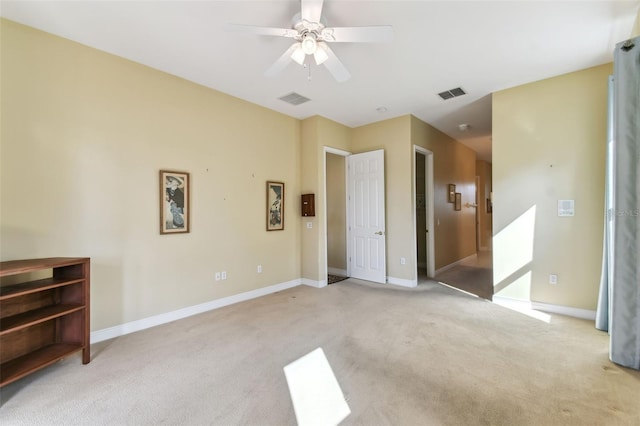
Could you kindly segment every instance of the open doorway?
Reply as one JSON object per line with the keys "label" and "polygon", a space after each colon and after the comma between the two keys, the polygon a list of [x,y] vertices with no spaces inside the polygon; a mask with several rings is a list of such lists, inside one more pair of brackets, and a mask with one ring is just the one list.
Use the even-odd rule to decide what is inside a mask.
{"label": "open doorway", "polygon": [[433,181],[433,152],[414,145],[414,222],[416,249],[416,276],[419,280],[435,276],[434,212]]}
{"label": "open doorway", "polygon": [[325,150],[325,163],[326,227],[327,233],[326,237],[327,263],[327,283],[332,284],[345,279],[349,276],[348,269],[347,238],[347,231],[346,224],[347,220],[346,171],[346,159],[349,153],[336,150]]}

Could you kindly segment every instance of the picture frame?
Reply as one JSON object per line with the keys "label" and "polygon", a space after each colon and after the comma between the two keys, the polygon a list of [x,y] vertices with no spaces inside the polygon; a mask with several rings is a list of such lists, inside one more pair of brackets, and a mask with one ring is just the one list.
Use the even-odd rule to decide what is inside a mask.
{"label": "picture frame", "polygon": [[449,203],[453,203],[455,202],[456,186],[455,184],[449,184],[448,187],[448,201]]}
{"label": "picture frame", "polygon": [[285,211],[284,207],[285,197],[285,182],[267,181],[266,190],[266,230],[269,231],[284,230],[284,215]]}
{"label": "picture frame", "polygon": [[160,206],[160,234],[167,234],[190,233],[190,173],[178,171],[160,170],[159,174]]}
{"label": "picture frame", "polygon": [[456,211],[460,211],[461,209],[461,193],[457,192],[455,193],[455,197],[454,210]]}

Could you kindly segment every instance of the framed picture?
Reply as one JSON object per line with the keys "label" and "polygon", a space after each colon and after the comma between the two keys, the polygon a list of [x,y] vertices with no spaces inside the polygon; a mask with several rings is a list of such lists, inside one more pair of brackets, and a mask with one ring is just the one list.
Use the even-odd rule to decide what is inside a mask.
{"label": "framed picture", "polygon": [[456,186],[455,184],[449,184],[448,187],[448,202],[453,203],[455,202]]}
{"label": "framed picture", "polygon": [[183,172],[160,170],[159,180],[160,186],[160,234],[186,233],[190,232],[190,184],[189,173]]}
{"label": "framed picture", "polygon": [[267,202],[267,225],[266,227],[267,231],[282,230],[284,229],[284,200],[285,184],[282,182],[267,181],[267,197],[266,195]]}
{"label": "framed picture", "polygon": [[460,211],[461,209],[461,193],[456,192],[455,195],[455,199],[454,210],[456,211]]}

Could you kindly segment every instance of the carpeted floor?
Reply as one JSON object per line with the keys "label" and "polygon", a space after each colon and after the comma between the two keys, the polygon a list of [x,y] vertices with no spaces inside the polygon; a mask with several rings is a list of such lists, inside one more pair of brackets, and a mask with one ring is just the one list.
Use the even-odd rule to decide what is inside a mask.
{"label": "carpeted floor", "polygon": [[1,389],[0,421],[4,425],[160,425],[293,425],[296,420],[283,367],[318,348],[322,348],[352,412],[341,424],[346,425],[640,425],[640,372],[619,367],[608,360],[608,336],[594,328],[592,322],[553,315],[546,323],[430,281],[423,281],[414,289],[368,283],[352,279],[320,289],[301,286],[93,345],[91,363],[83,366],[76,355]]}

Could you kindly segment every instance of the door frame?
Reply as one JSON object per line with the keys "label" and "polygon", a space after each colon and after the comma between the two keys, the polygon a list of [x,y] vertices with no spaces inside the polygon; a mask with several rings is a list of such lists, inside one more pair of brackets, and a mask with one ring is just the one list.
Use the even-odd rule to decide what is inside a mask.
{"label": "door frame", "polygon": [[[345,175],[345,215],[348,215],[348,178],[348,157],[353,153],[343,150],[334,148],[327,146],[323,146],[323,171],[324,175],[323,188],[323,227],[324,231],[321,236],[324,246],[324,260],[323,260],[326,273],[328,274],[328,242],[327,237],[328,229],[327,206],[327,154],[332,154],[344,157]],[[346,240],[346,251],[347,259],[345,259],[346,265],[347,276],[351,276],[351,267],[348,258],[350,251],[350,246],[349,239],[345,234]]]}
{"label": "door frame", "polygon": [[412,186],[413,210],[412,214],[413,218],[413,223],[414,245],[413,243],[416,282],[418,278],[417,240],[416,190],[416,165],[417,155],[421,154],[425,156],[425,191],[426,189],[425,199],[427,207],[426,212],[426,229],[430,232],[427,232],[427,275],[432,278],[435,274],[435,239],[434,216],[434,177],[433,179],[434,156],[433,152],[417,145],[414,145],[414,152],[412,166]]}

